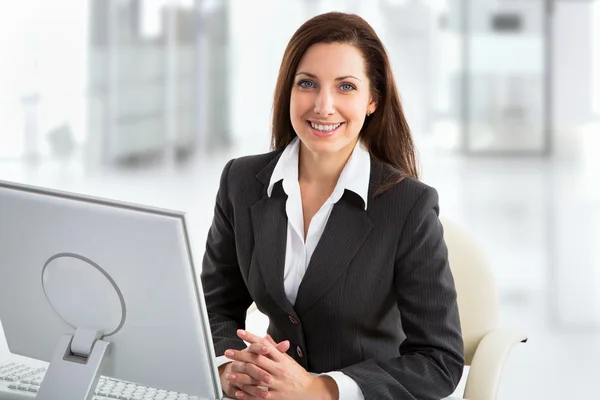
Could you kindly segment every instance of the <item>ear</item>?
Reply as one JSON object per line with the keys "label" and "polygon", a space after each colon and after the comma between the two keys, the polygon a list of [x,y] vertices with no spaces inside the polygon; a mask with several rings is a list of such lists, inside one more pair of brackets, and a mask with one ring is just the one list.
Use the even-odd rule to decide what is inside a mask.
{"label": "ear", "polygon": [[373,94],[372,94],[370,98],[369,103],[367,109],[367,115],[370,115],[374,113],[377,107],[378,101],[377,95]]}

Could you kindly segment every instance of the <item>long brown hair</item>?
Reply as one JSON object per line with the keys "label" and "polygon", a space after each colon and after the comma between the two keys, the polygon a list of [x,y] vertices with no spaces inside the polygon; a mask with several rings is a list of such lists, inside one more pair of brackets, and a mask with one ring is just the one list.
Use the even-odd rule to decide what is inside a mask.
{"label": "long brown hair", "polygon": [[290,117],[290,99],[295,74],[302,57],[310,46],[319,43],[340,43],[352,45],[360,51],[365,62],[366,74],[369,79],[373,97],[377,104],[376,111],[367,117],[359,135],[373,158],[391,167],[391,173],[387,173],[377,192],[381,192],[394,184],[404,177],[409,176],[418,179],[418,173],[414,146],[410,130],[404,114],[387,53],[383,44],[371,26],[363,19],[356,15],[337,12],[330,12],[313,17],[302,25],[294,34],[287,45],[280,68],[274,95],[272,129],[272,150],[283,150],[296,136]]}

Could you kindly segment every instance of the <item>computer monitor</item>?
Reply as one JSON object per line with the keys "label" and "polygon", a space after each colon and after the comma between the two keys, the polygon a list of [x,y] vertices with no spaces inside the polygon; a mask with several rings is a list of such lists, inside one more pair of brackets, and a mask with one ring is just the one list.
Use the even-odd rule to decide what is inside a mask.
{"label": "computer monitor", "polygon": [[[91,355],[101,358],[104,364],[91,374],[96,381],[89,383],[93,392],[99,374],[130,382],[184,393],[204,399],[221,399],[222,393],[203,294],[193,259],[189,233],[184,213],[95,198],[0,181],[0,317],[9,349],[12,353],[51,362],[37,397],[43,394],[45,386],[61,384],[66,385],[90,378],[80,369],[97,362]],[[106,352],[101,344],[107,344]]]}

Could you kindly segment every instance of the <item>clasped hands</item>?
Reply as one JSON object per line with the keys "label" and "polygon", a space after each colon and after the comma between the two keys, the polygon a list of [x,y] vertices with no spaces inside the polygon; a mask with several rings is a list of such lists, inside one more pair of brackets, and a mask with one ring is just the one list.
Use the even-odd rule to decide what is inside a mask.
{"label": "clasped hands", "polygon": [[264,338],[243,330],[238,330],[236,334],[250,345],[244,350],[227,350],[224,356],[233,361],[220,368],[221,383],[224,391],[227,396],[243,399],[301,400],[310,399],[338,399],[338,392],[337,385],[333,379],[328,376],[314,377],[285,352],[291,347],[289,341],[284,341],[278,344],[268,335]]}

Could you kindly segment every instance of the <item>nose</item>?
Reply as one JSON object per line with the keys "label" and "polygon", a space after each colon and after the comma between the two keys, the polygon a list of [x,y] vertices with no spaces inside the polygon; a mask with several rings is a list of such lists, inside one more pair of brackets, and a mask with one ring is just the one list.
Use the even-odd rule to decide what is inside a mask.
{"label": "nose", "polygon": [[317,96],[315,103],[314,111],[315,113],[325,117],[331,115],[335,114],[333,96],[328,90],[321,90]]}

